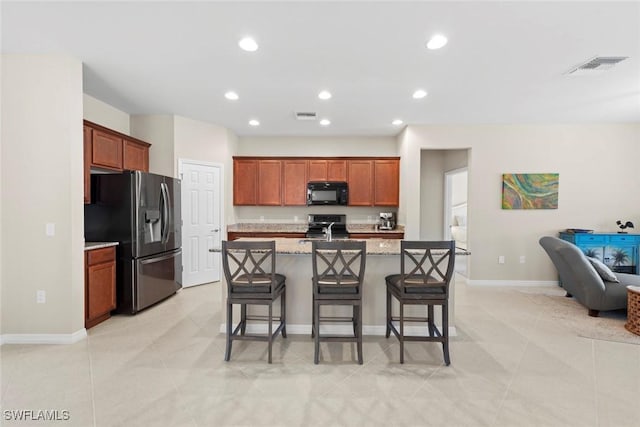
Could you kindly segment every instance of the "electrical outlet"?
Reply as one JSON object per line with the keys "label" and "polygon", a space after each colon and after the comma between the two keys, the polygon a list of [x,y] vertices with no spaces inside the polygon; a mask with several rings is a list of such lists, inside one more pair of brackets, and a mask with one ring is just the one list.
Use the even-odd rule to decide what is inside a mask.
{"label": "electrical outlet", "polygon": [[43,290],[38,290],[36,294],[36,301],[38,304],[42,304],[46,303],[46,292]]}
{"label": "electrical outlet", "polygon": [[299,218],[297,215],[295,216],[294,217],[294,222],[298,222]]}
{"label": "electrical outlet", "polygon": [[260,216],[260,222],[264,222],[265,219],[264,216]]}
{"label": "electrical outlet", "polygon": [[498,263],[500,264],[504,264],[505,262],[505,257],[502,255],[501,254],[498,258]]}
{"label": "electrical outlet", "polygon": [[47,236],[51,237],[55,235],[55,223],[47,223],[45,232],[46,236]]}
{"label": "electrical outlet", "polygon": [[522,264],[524,264],[526,261],[526,257],[523,255],[522,254],[519,258],[519,262]]}

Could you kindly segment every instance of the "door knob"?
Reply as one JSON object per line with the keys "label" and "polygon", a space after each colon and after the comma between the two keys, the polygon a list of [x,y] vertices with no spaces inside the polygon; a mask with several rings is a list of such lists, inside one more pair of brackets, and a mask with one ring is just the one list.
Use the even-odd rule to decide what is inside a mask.
{"label": "door knob", "polygon": [[210,232],[218,232],[221,230],[217,229],[215,229]]}

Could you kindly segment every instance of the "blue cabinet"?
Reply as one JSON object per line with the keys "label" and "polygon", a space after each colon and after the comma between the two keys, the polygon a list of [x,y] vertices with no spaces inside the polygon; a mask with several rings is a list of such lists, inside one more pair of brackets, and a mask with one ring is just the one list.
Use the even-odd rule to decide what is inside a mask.
{"label": "blue cabinet", "polygon": [[638,267],[639,263],[640,234],[604,233],[572,233],[560,232],[559,237],[574,244],[580,248],[586,255],[599,259],[607,265],[614,271],[623,273],[640,274]]}

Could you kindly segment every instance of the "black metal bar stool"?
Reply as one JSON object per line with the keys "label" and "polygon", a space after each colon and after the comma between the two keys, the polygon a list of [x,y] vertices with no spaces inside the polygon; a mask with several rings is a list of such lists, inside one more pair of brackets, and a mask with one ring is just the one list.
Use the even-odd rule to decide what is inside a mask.
{"label": "black metal bar stool", "polygon": [[[366,243],[362,241],[335,241],[331,242],[313,241],[312,246],[312,263],[313,273],[312,336],[315,344],[314,363],[319,364],[319,352],[320,342],[357,342],[358,363],[363,364],[362,347],[362,294],[366,255]],[[353,336],[335,335],[321,335],[320,330],[321,322],[350,322],[353,326]],[[320,308],[328,305],[341,305],[352,306],[352,317],[326,316],[321,316]]]}
{"label": "black metal bar stool", "polygon": [[[400,363],[404,363],[404,341],[433,341],[442,343],[445,363],[450,366],[448,322],[449,285],[453,275],[455,258],[455,241],[402,241],[401,243],[401,257],[400,274],[386,276],[386,305],[387,317],[386,338],[390,336],[391,330],[400,341]],[[426,336],[405,335],[405,322],[422,322],[427,324]],[[427,307],[427,317],[409,317],[404,315],[405,305],[423,305]],[[434,306],[441,306],[442,312],[442,322],[440,331],[434,322]],[[392,316],[392,297],[399,301],[399,316]],[[393,325],[395,321],[399,322],[399,330]]]}
{"label": "black metal bar stool", "polygon": [[[275,273],[275,241],[253,242],[222,241],[222,261],[224,273],[227,284],[227,313],[226,324],[227,334],[225,360],[229,362],[233,340],[255,340],[268,342],[268,363],[272,363],[272,344],[275,337],[281,332],[286,339],[286,305],[285,276]],[[267,321],[267,335],[246,334],[247,321]],[[264,305],[269,307],[267,316],[247,315],[247,305]],[[281,296],[280,317],[275,319],[280,323],[273,331],[273,303]],[[240,321],[233,331],[233,304],[239,304],[241,308]]]}

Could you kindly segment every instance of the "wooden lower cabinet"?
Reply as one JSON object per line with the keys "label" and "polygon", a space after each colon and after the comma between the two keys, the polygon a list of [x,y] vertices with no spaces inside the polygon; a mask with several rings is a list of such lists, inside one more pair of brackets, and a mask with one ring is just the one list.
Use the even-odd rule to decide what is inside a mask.
{"label": "wooden lower cabinet", "polygon": [[404,239],[404,233],[400,232],[396,233],[349,233],[349,237],[352,239],[400,239],[398,240]]}
{"label": "wooden lower cabinet", "polygon": [[108,247],[85,251],[85,328],[90,328],[109,318],[112,310],[116,309],[116,274],[115,247]]}
{"label": "wooden lower cabinet", "polygon": [[266,238],[264,239],[273,238],[305,238],[305,233],[291,232],[228,232],[227,240],[232,241],[241,238]]}

